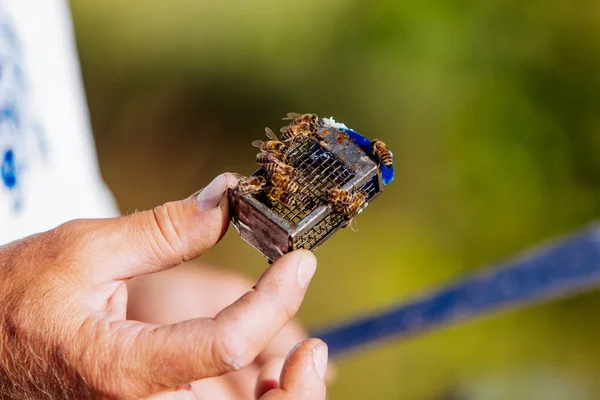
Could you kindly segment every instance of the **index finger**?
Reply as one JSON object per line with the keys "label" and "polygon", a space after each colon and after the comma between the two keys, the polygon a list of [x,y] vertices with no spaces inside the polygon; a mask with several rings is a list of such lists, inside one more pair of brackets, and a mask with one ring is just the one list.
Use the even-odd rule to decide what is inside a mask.
{"label": "index finger", "polygon": [[[202,379],[241,369],[251,363],[260,352],[276,334],[297,312],[316,267],[316,260],[310,252],[303,250],[287,254],[272,265],[259,280],[256,287],[213,318],[201,318],[166,326],[142,325],[121,333],[112,343],[117,344],[111,349],[115,359],[119,358],[121,371],[113,369],[112,373],[119,374],[126,370],[128,376],[141,377],[142,381],[136,386],[146,388],[147,392],[134,393],[140,397]],[[115,333],[105,332],[101,335],[110,335]]]}

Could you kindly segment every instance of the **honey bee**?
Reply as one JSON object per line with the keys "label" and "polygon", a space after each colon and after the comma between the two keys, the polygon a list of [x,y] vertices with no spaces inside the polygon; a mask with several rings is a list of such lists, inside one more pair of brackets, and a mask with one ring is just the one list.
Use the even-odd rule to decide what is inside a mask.
{"label": "honey bee", "polygon": [[349,210],[353,216],[356,216],[365,204],[366,202],[367,196],[367,192],[363,190],[359,190],[353,193],[350,205],[350,210]]}
{"label": "honey bee", "polygon": [[298,171],[294,168],[288,165],[278,162],[272,162],[263,165],[264,169],[270,174],[276,173],[293,178],[296,178],[298,175]]}
{"label": "honey bee", "polygon": [[256,163],[263,165],[273,163],[279,163],[286,164],[288,160],[287,154],[274,153],[266,151],[261,152],[263,153],[258,153],[256,157]]}
{"label": "honey bee", "polygon": [[265,187],[266,181],[264,177],[260,176],[253,177],[247,178],[241,180],[238,186],[241,193],[245,195],[257,193]]}
{"label": "honey bee", "polygon": [[294,182],[290,176],[286,176],[276,172],[270,175],[270,181],[273,186],[281,188],[290,193],[294,194],[298,192],[299,187],[298,183]]}
{"label": "honey bee", "polygon": [[350,192],[345,190],[337,189],[331,189],[325,193],[325,197],[328,202],[336,205],[347,204],[351,202],[352,196]]}
{"label": "honey bee", "polygon": [[386,144],[379,140],[375,139],[372,143],[373,149],[373,154],[377,155],[381,160],[381,161],[385,167],[389,168],[393,166],[394,160],[392,152],[388,148]]}
{"label": "honey bee", "polygon": [[275,134],[268,126],[265,130],[267,137],[272,140],[265,142],[260,140],[252,141],[252,146],[260,148],[264,152],[269,152],[281,154],[286,154],[289,149],[287,145],[280,141]]}
{"label": "honey bee", "polygon": [[268,199],[272,202],[279,202],[288,207],[289,208],[293,207],[296,203],[296,199],[293,194],[286,191],[282,188],[278,187],[271,187],[266,192]]}
{"label": "honey bee", "polygon": [[310,137],[316,135],[317,131],[316,127],[311,126],[310,123],[302,122],[298,124],[293,124],[286,127],[282,128],[282,140],[294,142],[297,139]]}
{"label": "honey bee", "polygon": [[358,225],[355,219],[356,216],[366,202],[367,194],[364,190],[362,190],[351,192],[339,189],[331,189],[326,193],[326,197],[329,203],[331,204],[333,211],[341,215],[347,221],[344,227],[349,226],[354,232],[358,231]]}
{"label": "honey bee", "polygon": [[309,114],[301,114],[292,112],[288,112],[286,117],[282,118],[282,120],[290,120],[292,121],[290,125],[296,125],[305,122],[316,126],[319,120],[317,115],[315,114],[307,113]]}

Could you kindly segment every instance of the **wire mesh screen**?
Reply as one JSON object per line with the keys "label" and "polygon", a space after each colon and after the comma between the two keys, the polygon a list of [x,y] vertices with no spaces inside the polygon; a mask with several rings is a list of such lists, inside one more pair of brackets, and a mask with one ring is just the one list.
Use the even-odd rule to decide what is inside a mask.
{"label": "wire mesh screen", "polygon": [[313,249],[318,244],[339,225],[345,223],[344,219],[340,214],[330,213],[307,232],[296,240],[293,244],[293,249]]}
{"label": "wire mesh screen", "polygon": [[[298,249],[302,248],[307,249],[311,249],[315,246],[329,234],[337,228],[338,226],[347,222],[341,215],[334,213],[330,213],[307,232],[296,240],[293,244],[293,249]],[[379,177],[376,175],[360,188],[367,192],[367,201],[370,201],[379,191]]]}
{"label": "wire mesh screen", "polygon": [[[296,205],[289,207],[279,202],[270,202],[263,193],[255,194],[256,199],[268,205],[274,213],[291,223],[297,224],[305,218],[319,206],[324,203],[324,193],[330,189],[342,186],[354,177],[355,173],[332,153],[324,148],[318,143],[310,138],[300,142],[289,150],[290,165],[298,171],[298,176],[295,181],[299,184],[299,189],[296,195]],[[265,170],[261,168],[257,174],[266,175]]]}
{"label": "wire mesh screen", "polygon": [[[368,140],[358,134],[360,140],[348,139],[349,135],[329,126],[323,126],[315,137],[296,138],[280,164],[269,163],[257,170],[253,176],[265,177],[264,187],[251,194],[238,188],[229,191],[232,219],[242,238],[273,262],[294,249],[304,248],[313,251],[339,229],[349,225],[355,216],[383,190],[381,166],[370,151],[363,148],[363,142]],[[329,189],[341,189],[351,191],[349,195],[340,193],[339,199],[330,199]],[[356,195],[358,189],[366,192],[366,199]],[[265,157],[264,150],[256,160],[263,161]],[[267,173],[266,168],[271,171],[280,170],[279,174]]]}

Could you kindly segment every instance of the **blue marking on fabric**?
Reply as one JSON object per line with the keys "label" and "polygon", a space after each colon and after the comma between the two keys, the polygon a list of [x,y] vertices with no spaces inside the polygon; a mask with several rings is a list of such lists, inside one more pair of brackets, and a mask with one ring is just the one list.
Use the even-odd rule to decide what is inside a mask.
{"label": "blue marking on fabric", "polygon": [[25,182],[32,170],[40,170],[49,159],[45,130],[32,113],[32,105],[30,101],[28,81],[25,75],[26,69],[23,65],[23,56],[21,44],[13,23],[6,12],[2,12],[2,0],[0,0],[0,135],[1,139],[0,154],[0,189],[8,188],[9,206],[12,202],[12,211],[15,215],[21,211],[26,203],[23,190]]}
{"label": "blue marking on fabric", "polygon": [[17,171],[13,149],[8,149],[4,154],[2,160],[2,164],[0,167],[2,179],[5,186],[10,189],[14,188],[17,184]]}
{"label": "blue marking on fabric", "polygon": [[[366,154],[371,154],[373,150],[372,141],[368,139],[359,133],[351,129],[347,128],[341,128]],[[394,164],[389,168],[380,163],[382,174],[382,180],[385,186],[391,183],[395,179],[395,175]]]}
{"label": "blue marking on fabric", "polygon": [[20,116],[14,104],[10,104],[0,109],[0,124],[7,122],[12,122],[17,128],[20,127]]}
{"label": "blue marking on fabric", "polygon": [[404,338],[447,325],[493,312],[503,308],[548,300],[575,294],[600,286],[600,223],[574,235],[549,245],[534,253],[526,253],[520,258],[491,270],[487,269],[461,281],[449,284],[413,300],[393,307],[386,311],[361,318],[313,333],[311,336],[321,338],[328,344],[330,355],[334,357],[356,350],[364,346],[387,340]]}
{"label": "blue marking on fabric", "polygon": [[14,79],[16,86],[22,90],[25,90],[25,80],[23,71],[21,66],[17,64],[13,66],[13,73]]}
{"label": "blue marking on fabric", "polygon": [[0,23],[0,33],[4,39],[6,39],[12,51],[19,55],[20,55],[21,51],[19,40],[12,26],[8,22],[4,21]]}

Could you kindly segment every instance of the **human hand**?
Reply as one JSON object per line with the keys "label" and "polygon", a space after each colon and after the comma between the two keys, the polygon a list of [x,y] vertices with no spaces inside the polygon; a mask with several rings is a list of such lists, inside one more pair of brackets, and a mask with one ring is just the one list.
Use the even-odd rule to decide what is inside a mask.
{"label": "human hand", "polygon": [[[213,317],[247,292],[251,290],[255,282],[239,272],[196,261],[154,274],[137,277],[128,282],[128,303],[127,318],[155,324],[165,325],[200,317]],[[261,352],[252,363],[240,370],[214,378],[193,382],[192,390],[199,398],[212,400],[225,399],[254,400],[256,396],[258,378],[269,362],[273,377],[280,372],[273,370],[273,365],[281,367],[288,353],[299,343],[307,340],[307,333],[295,319],[286,324]],[[333,373],[329,365],[326,376],[326,384],[330,383]],[[165,394],[156,398],[163,400],[173,398],[173,394]]]}
{"label": "human hand", "polygon": [[[259,280],[255,288],[213,318],[198,318],[171,325],[158,325],[126,320],[127,290],[125,282],[132,277],[168,269],[198,256],[213,246],[226,231],[228,224],[226,189],[238,183],[233,176],[226,174],[219,177],[197,196],[164,205],[151,210],[113,219],[71,221],[53,230],[0,247],[0,388],[2,397],[23,398],[69,398],[102,397],[139,398],[178,388],[181,396],[192,396],[189,382],[221,375],[247,366],[297,311],[317,265],[312,253],[302,251],[288,254],[270,267]],[[326,354],[324,344],[311,339],[291,353],[281,377],[281,388],[267,392],[263,398],[273,399],[294,398],[325,399],[323,377]],[[273,367],[266,364],[260,381],[268,381]],[[314,363],[311,354],[325,354]]]}

